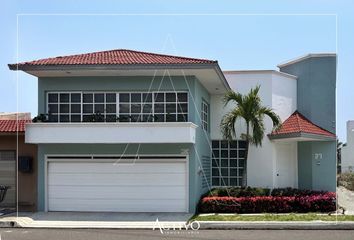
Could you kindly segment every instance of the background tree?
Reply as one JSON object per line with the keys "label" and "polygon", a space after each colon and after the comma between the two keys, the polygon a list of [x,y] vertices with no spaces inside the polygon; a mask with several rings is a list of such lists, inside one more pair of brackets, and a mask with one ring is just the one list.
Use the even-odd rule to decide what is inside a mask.
{"label": "background tree", "polygon": [[261,146],[262,142],[265,132],[264,117],[267,116],[272,120],[273,126],[274,129],[279,127],[281,123],[279,116],[269,107],[262,106],[262,102],[259,96],[260,85],[259,85],[251,89],[249,93],[244,95],[233,91],[230,91],[225,94],[224,99],[225,106],[231,102],[235,104],[235,107],[229,112],[223,116],[221,123],[221,130],[224,138],[228,140],[236,139],[237,135],[235,125],[237,120],[243,119],[245,123],[246,127],[246,132],[240,134],[242,140],[246,140],[246,159],[244,168],[243,181],[243,186],[247,186],[247,167],[248,151],[250,144],[257,146]]}

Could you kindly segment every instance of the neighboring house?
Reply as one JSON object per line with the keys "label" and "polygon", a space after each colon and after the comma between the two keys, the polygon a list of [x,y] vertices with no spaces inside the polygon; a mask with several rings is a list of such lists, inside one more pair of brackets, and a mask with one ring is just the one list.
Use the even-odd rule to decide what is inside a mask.
{"label": "neighboring house", "polygon": [[27,112],[21,113],[23,112],[18,113],[6,112],[0,112],[0,120],[26,120],[31,119],[31,113]]}
{"label": "neighboring house", "polygon": [[[261,148],[251,147],[249,152],[247,181],[250,186],[269,187],[294,187],[335,191],[336,183],[335,90],[336,82],[336,54],[320,54],[310,55],[279,65],[280,71],[221,71],[217,61],[173,56],[127,50],[108,51],[46,59],[9,65],[11,70],[21,70],[38,77],[38,113],[49,113],[49,122],[26,124],[26,143],[38,144],[38,209],[42,211],[113,211],[136,212],[194,212],[200,196],[213,186],[241,186],[245,161],[245,142],[239,139],[229,142],[222,139],[219,126],[222,116],[231,106],[223,107],[222,96],[231,89],[245,94],[259,83],[261,87],[260,95],[264,104],[274,109],[284,122],[281,128],[272,133],[270,121],[266,118],[266,135]],[[240,121],[237,125],[237,132],[241,133],[244,126]]]}
{"label": "neighboring house", "polygon": [[345,145],[344,144],[341,150],[341,171],[342,173],[349,172],[354,172],[354,120],[350,120],[352,121],[347,121],[347,141]]}
{"label": "neighboring house", "polygon": [[[37,187],[37,168],[36,164],[37,154],[37,146],[33,144],[26,144],[24,138],[25,124],[31,122],[31,120],[6,120],[2,119],[0,122],[0,185],[10,186],[8,190],[3,202],[0,203],[0,207],[6,207],[17,208],[17,198],[18,202],[19,211],[36,211],[37,193],[36,191]],[[18,185],[18,199],[16,196],[17,192],[16,189]],[[19,171],[15,171],[18,164]],[[4,115],[3,118],[7,118]]]}

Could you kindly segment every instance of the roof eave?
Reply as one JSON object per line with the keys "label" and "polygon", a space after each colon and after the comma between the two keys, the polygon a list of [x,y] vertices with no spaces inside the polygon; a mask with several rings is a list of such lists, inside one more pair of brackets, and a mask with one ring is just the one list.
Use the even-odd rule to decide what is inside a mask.
{"label": "roof eave", "polygon": [[16,132],[17,131],[14,132],[10,131],[12,132],[8,131],[10,132],[0,132],[0,136],[12,136],[17,135],[17,134],[21,136],[25,134],[25,132],[24,131],[20,131]]}
{"label": "roof eave", "polygon": [[315,139],[323,141],[329,141],[336,140],[336,135],[330,136],[320,134],[316,134],[303,132],[293,132],[295,133],[290,133],[272,134],[268,134],[268,138],[271,140],[281,139],[294,138],[302,138]]}
{"label": "roof eave", "polygon": [[335,57],[337,56],[336,53],[311,53],[289,60],[284,62],[277,65],[278,68],[282,68],[287,66],[293,64],[303,61],[310,58],[321,57]]}
{"label": "roof eave", "polygon": [[216,72],[222,81],[227,91],[230,91],[231,89],[231,88],[228,82],[225,77],[225,76],[218,63],[216,61],[215,68]]}
{"label": "roof eave", "polygon": [[26,72],[29,71],[39,71],[62,70],[108,70],[131,69],[175,69],[183,67],[188,68],[194,68],[198,69],[205,68],[209,68],[218,64],[216,60],[215,62],[207,63],[180,64],[95,64],[97,65],[89,64],[90,65],[84,64],[79,64],[73,65],[75,64],[65,65],[35,65],[13,64],[8,64],[9,69],[14,71],[21,70]]}

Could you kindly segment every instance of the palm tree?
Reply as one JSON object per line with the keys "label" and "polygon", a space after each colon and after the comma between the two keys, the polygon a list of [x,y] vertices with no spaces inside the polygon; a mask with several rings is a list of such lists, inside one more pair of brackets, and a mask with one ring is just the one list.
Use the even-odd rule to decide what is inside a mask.
{"label": "palm tree", "polygon": [[232,110],[223,116],[221,123],[221,130],[224,138],[228,140],[236,139],[237,135],[235,125],[236,121],[240,119],[244,120],[246,127],[246,133],[241,133],[241,139],[246,140],[246,160],[244,168],[243,186],[247,186],[247,163],[248,151],[250,144],[257,146],[261,146],[263,138],[265,133],[264,116],[268,116],[272,121],[274,129],[278,128],[281,123],[279,116],[269,107],[262,106],[262,102],[258,94],[260,89],[259,85],[251,89],[249,93],[244,95],[233,91],[230,91],[225,94],[224,99],[225,106],[231,102],[235,103],[236,105]]}

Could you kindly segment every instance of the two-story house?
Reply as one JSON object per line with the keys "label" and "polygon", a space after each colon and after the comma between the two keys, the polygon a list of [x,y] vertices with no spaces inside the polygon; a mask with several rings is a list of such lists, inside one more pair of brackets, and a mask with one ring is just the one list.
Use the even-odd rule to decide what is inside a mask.
{"label": "two-story house", "polygon": [[[200,196],[209,189],[216,186],[240,186],[245,175],[243,171],[247,163],[247,181],[250,186],[269,187],[294,187],[335,191],[336,162],[335,131],[335,102],[336,58],[335,54],[320,54],[310,55],[279,65],[280,71],[222,71],[216,61],[125,50],[114,50],[79,55],[65,56],[9,65],[11,70],[21,70],[38,77],[38,113],[48,114],[48,121],[26,124],[26,142],[38,144],[38,211],[106,211],[129,212],[194,212]],[[228,141],[223,139],[219,127],[221,118],[232,106],[223,106],[222,96],[231,89],[245,94],[255,85],[261,85],[260,94],[264,105],[271,107],[281,116],[284,125],[274,133],[270,121],[266,118],[266,133],[262,147],[251,147],[246,161],[245,142],[239,139]],[[236,124],[237,132],[242,133],[244,127],[241,121]]]}

